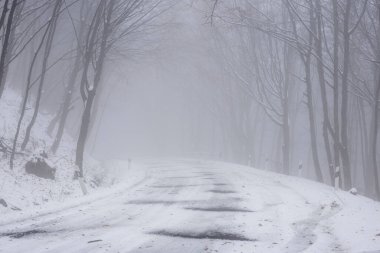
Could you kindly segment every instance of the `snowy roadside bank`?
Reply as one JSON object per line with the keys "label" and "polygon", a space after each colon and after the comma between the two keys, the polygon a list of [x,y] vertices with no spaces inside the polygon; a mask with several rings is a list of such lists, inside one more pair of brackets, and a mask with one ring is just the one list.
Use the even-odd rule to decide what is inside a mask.
{"label": "snowy roadside bank", "polygon": [[145,176],[145,170],[140,168],[142,166],[136,163],[132,163],[129,169],[128,162],[120,161],[107,161],[102,163],[105,169],[108,181],[111,182],[108,186],[104,186],[96,188],[89,188],[89,194],[85,196],[81,193],[79,184],[77,180],[73,181],[77,189],[77,193],[64,201],[51,201],[42,205],[31,207],[30,209],[4,213],[0,217],[0,226],[7,225],[16,222],[21,222],[24,220],[31,219],[53,213],[87,204],[99,200],[106,199],[111,195],[120,193],[125,191],[144,180]]}
{"label": "snowy roadside bank", "polygon": [[[124,178],[122,170],[128,169],[128,164],[116,161],[100,162],[87,155],[85,159],[85,178],[89,196],[84,197],[78,181],[73,178],[76,170],[75,161],[75,140],[65,132],[56,153],[49,151],[55,137],[54,132],[49,132],[48,127],[54,116],[42,110],[31,133],[30,141],[25,150],[21,150],[20,143],[23,139],[25,134],[25,129],[30,120],[32,110],[27,110],[21,128],[17,149],[19,153],[15,157],[13,170],[9,167],[10,151],[19,119],[20,96],[9,88],[3,95],[0,105],[0,128],[2,134],[0,138],[1,149],[0,158],[0,217],[1,223],[8,222],[23,217],[29,217],[33,214],[47,212],[58,207],[68,206],[82,203],[106,196],[111,189],[116,190],[139,178]],[[27,171],[27,163],[43,158],[48,166],[54,169],[53,179],[40,177]],[[139,177],[139,173],[133,173],[134,177]],[[33,100],[28,106],[33,107]]]}
{"label": "snowy roadside bank", "polygon": [[[288,241],[282,252],[380,252],[380,202],[371,199],[360,195],[354,195],[347,191],[337,190],[330,186],[310,180],[252,168],[238,165],[214,161],[213,166],[221,170],[233,169],[236,173],[243,192],[253,200],[246,205],[253,207],[260,213],[268,213],[273,212],[272,218],[278,216],[278,223],[273,225],[277,227],[283,241]],[[252,233],[257,233],[257,227],[252,229]],[[256,224],[262,224],[263,219]]]}
{"label": "snowy roadside bank", "polygon": [[95,192],[88,196],[68,202],[63,205],[49,207],[40,212],[28,213],[9,220],[0,219],[0,252],[41,252],[82,252],[131,252],[135,253],[222,252],[290,252],[377,252],[380,248],[380,225],[377,221],[380,214],[380,203],[364,197],[341,191],[337,191],[333,188],[316,182],[229,163],[183,159],[141,161],[141,165],[133,163],[131,171],[126,170],[128,162],[117,161],[109,162],[104,166],[112,167],[109,175],[121,174],[113,187]]}

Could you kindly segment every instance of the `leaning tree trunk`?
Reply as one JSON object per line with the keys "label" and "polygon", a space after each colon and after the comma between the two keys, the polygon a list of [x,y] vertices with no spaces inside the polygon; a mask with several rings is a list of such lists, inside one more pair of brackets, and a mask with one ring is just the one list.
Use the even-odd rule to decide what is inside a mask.
{"label": "leaning tree trunk", "polygon": [[75,60],[74,67],[73,67],[68,86],[65,92],[66,93],[60,114],[60,117],[58,123],[58,127],[56,135],[53,143],[51,149],[54,154],[57,150],[59,146],[61,141],[68,116],[69,115],[72,98],[73,91],[79,71],[81,56],[80,48],[78,46],[77,54]]}
{"label": "leaning tree trunk", "polygon": [[25,92],[22,104],[21,105],[21,109],[15,135],[13,141],[12,149],[10,157],[10,169],[13,169],[14,163],[14,159],[17,147],[17,143],[21,128],[21,126],[23,119],[25,115],[26,107],[30,93],[31,85],[31,80],[36,60],[43,45],[47,34],[49,29],[49,25],[45,31],[43,35],[39,45],[33,55],[30,65],[27,78],[27,82],[25,88]]}
{"label": "leaning tree trunk", "polygon": [[50,21],[51,25],[49,31],[44,55],[43,60],[41,73],[39,85],[37,95],[35,106],[32,118],[27,128],[24,140],[21,146],[21,149],[24,150],[29,141],[30,137],[31,131],[37,119],[38,114],[45,80],[47,68],[47,65],[51,50],[56,29],[57,22],[59,15],[59,13],[63,0],[57,0],[54,9],[52,17]]}
{"label": "leaning tree trunk", "polygon": [[76,153],[76,165],[78,166],[79,170],[79,175],[82,179],[83,177],[83,159],[85,146],[87,138],[88,130],[90,125],[91,115],[91,111],[95,96],[95,90],[91,90],[93,91],[89,92],[87,100],[85,104],[85,108],[82,117],[80,131],[77,144]]}
{"label": "leaning tree trunk", "polygon": [[[104,17],[100,11],[97,16],[93,27],[93,31],[89,30],[90,35],[92,31],[92,37],[90,41],[86,42],[91,44],[94,40],[98,31],[100,19],[104,21],[100,47],[99,51],[99,55],[95,64],[95,74],[93,84],[91,88],[89,89],[86,83],[82,83],[87,80],[87,70],[91,61],[92,57],[94,57],[92,48],[93,49],[94,44],[90,45],[90,51],[86,51],[86,59],[83,61],[88,64],[84,68],[81,81],[81,86],[87,88],[87,98],[85,101],[85,108],[82,117],[80,131],[77,144],[76,157],[76,164],[79,169],[79,177],[83,179],[83,161],[85,146],[87,140],[90,124],[91,118],[92,108],[97,90],[99,87],[103,71],[107,48],[107,42],[109,34],[111,16],[113,11],[114,3],[116,1],[111,1],[106,11],[106,15]],[[100,4],[106,4],[101,2]]]}
{"label": "leaning tree trunk", "polygon": [[[4,77],[6,60],[6,55],[9,53],[8,50],[10,40],[14,14],[17,6],[17,0],[13,0],[8,17],[5,32],[3,39],[3,41],[0,59],[0,90],[3,90],[2,86],[4,86],[4,80],[3,82]],[[8,6],[4,6],[5,9]]]}
{"label": "leaning tree trunk", "polygon": [[9,44],[8,49],[5,56],[5,64],[3,72],[3,76],[1,81],[0,84],[0,100],[5,89],[5,85],[7,78],[9,70],[9,65],[11,61],[13,51],[15,46],[15,42],[16,28],[21,18],[23,9],[25,4],[25,1],[23,1],[17,5],[14,16],[13,21],[12,20],[13,24],[9,38]]}
{"label": "leaning tree trunk", "polygon": [[51,120],[47,128],[47,133],[51,138],[52,136],[52,135],[56,126],[58,123],[61,117],[63,107],[63,103],[58,110],[58,111],[55,115]]}
{"label": "leaning tree trunk", "polygon": [[[57,131],[51,149],[52,152],[55,153],[59,147],[62,139],[63,134],[70,111],[71,111],[72,99],[77,78],[80,70],[80,66],[82,58],[82,47],[86,23],[86,18],[82,15],[81,15],[79,28],[77,40],[77,48],[73,67],[71,70],[70,78],[69,79],[68,86],[66,87],[62,105],[61,106],[59,111],[57,114],[57,120],[51,122],[51,127],[49,130],[54,128],[56,124],[58,124]],[[80,9],[80,13],[82,14],[85,8],[85,2],[83,1]]]}
{"label": "leaning tree trunk", "polygon": [[4,4],[3,5],[2,12],[0,18],[0,30],[3,26],[5,21],[6,14],[8,10],[8,8],[9,0],[5,0]]}

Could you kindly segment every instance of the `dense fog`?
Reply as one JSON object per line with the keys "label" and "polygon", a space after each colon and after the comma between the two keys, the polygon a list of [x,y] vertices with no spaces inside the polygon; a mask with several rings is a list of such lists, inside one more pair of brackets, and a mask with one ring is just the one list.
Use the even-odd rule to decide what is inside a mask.
{"label": "dense fog", "polygon": [[[200,158],[233,162],[258,168],[307,178],[331,184],[339,177],[341,187],[347,190],[355,187],[363,194],[374,198],[379,196],[379,137],[379,86],[380,25],[378,1],[299,1],[225,0],[205,1],[138,0],[132,1],[41,0],[37,1],[2,1],[2,20],[1,89],[16,91],[26,103],[20,102],[20,112],[36,112],[28,127],[21,122],[13,135],[6,140],[12,153],[29,148],[27,128],[32,128],[39,114],[51,116],[47,132],[56,143],[45,143],[45,148],[55,153],[59,148],[59,132],[66,131],[77,143],[75,163],[83,172],[83,154],[102,160],[142,157],[173,157]],[[28,121],[21,116],[19,122]]]}
{"label": "dense fog", "polygon": [[194,252],[215,253],[250,252],[286,253],[303,252],[380,252],[380,0],[0,0],[0,252],[12,253],[73,252],[177,253]]}

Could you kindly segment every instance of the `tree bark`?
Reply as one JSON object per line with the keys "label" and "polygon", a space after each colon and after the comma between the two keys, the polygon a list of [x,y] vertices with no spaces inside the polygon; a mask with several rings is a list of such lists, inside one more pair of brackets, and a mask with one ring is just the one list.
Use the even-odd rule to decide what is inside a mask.
{"label": "tree bark", "polygon": [[[6,58],[7,53],[9,53],[8,50],[10,39],[11,32],[13,23],[13,19],[14,15],[17,5],[17,0],[13,0],[8,17],[5,32],[0,59],[0,91],[3,90],[4,82],[4,78]],[[6,6],[3,7],[7,8]]]}
{"label": "tree bark", "polygon": [[283,50],[285,51],[284,55],[285,59],[284,66],[284,76],[285,74],[284,86],[282,90],[282,97],[283,117],[282,126],[283,144],[282,149],[284,172],[286,175],[290,175],[290,137],[289,114],[289,95],[290,69],[291,62],[290,48],[286,45],[284,45],[285,49]]}
{"label": "tree bark", "polygon": [[380,191],[379,176],[377,162],[377,150],[378,128],[379,114],[380,86],[380,73],[378,79],[375,89],[375,99],[372,111],[372,116],[370,142],[371,153],[370,154],[372,167],[373,175],[374,175],[375,191],[376,194],[378,199],[380,199]]}
{"label": "tree bark", "polygon": [[77,143],[76,152],[76,165],[78,166],[79,170],[79,176],[83,178],[84,173],[83,172],[83,159],[85,146],[87,138],[87,135],[90,123],[91,115],[91,111],[93,103],[95,96],[96,92],[91,92],[88,94],[88,98],[85,104],[85,108],[82,116],[81,123],[80,131]]}
{"label": "tree bark", "polygon": [[0,30],[4,25],[6,14],[7,13],[9,9],[8,8],[9,0],[5,0],[0,18]]}
{"label": "tree bark", "polygon": [[335,183],[334,182],[334,175],[335,171],[334,166],[329,137],[329,128],[332,129],[331,124],[329,117],[329,112],[327,96],[324,67],[323,64],[324,60],[323,56],[322,39],[323,35],[322,30],[322,10],[320,0],[316,0],[316,28],[314,31],[318,37],[315,37],[314,40],[316,50],[316,54],[319,59],[317,61],[317,68],[319,84],[320,88],[321,98],[323,113],[323,126],[322,130],[327,161],[328,162],[330,179],[331,184]]}
{"label": "tree bark", "polygon": [[352,186],[351,170],[351,166],[348,148],[348,76],[350,56],[350,43],[349,24],[349,20],[351,8],[352,0],[346,0],[346,5],[344,17],[343,42],[343,62],[342,85],[342,94],[341,117],[341,146],[342,168],[344,181],[344,185],[345,189],[350,189]]}
{"label": "tree bark", "polygon": [[58,127],[57,132],[52,145],[51,150],[54,153],[56,153],[61,141],[66,123],[70,110],[70,106],[72,101],[72,96],[74,88],[79,71],[81,56],[80,48],[78,46],[78,49],[76,55],[74,66],[71,73],[69,83],[67,88],[65,92],[64,100],[58,123]]}
{"label": "tree bark", "polygon": [[55,153],[59,147],[61,142],[67,119],[69,115],[71,109],[72,99],[76,83],[77,77],[80,71],[80,66],[82,58],[83,40],[84,36],[86,23],[86,19],[83,14],[82,14],[85,8],[85,2],[82,2],[80,10],[81,14],[77,40],[77,49],[73,67],[71,70],[71,72],[67,87],[66,86],[65,93],[63,99],[62,105],[59,112],[58,111],[59,117],[57,121],[58,125],[57,131],[51,148],[51,152]]}
{"label": "tree bark", "polygon": [[56,29],[57,21],[58,21],[59,13],[63,0],[57,0],[56,2],[50,22],[50,25],[46,45],[42,65],[41,75],[39,84],[38,89],[36,101],[32,118],[26,130],[25,137],[21,146],[21,150],[24,150],[29,141],[30,137],[31,131],[37,119],[43,90],[47,70],[47,66],[52,46]]}
{"label": "tree bark", "polygon": [[12,151],[10,157],[10,169],[13,169],[14,163],[14,158],[16,153],[18,137],[21,129],[21,125],[24,117],[27,103],[30,93],[31,84],[32,80],[33,68],[34,70],[36,60],[43,45],[47,34],[49,29],[49,25],[45,31],[42,37],[39,45],[34,53],[31,61],[27,78],[27,82],[25,88],[25,92],[22,104],[21,105],[21,109],[19,118],[18,123],[16,128],[16,132],[13,140]]}
{"label": "tree bark", "polygon": [[323,177],[320,165],[318,152],[318,148],[316,134],[316,130],[315,117],[313,101],[312,86],[311,75],[311,71],[310,67],[311,63],[311,56],[309,53],[306,57],[305,66],[306,81],[307,99],[307,105],[308,109],[310,130],[311,144],[312,154],[314,166],[316,174],[316,177],[319,182],[323,182]]}
{"label": "tree bark", "polygon": [[[334,99],[333,107],[334,129],[332,133],[334,142],[334,171],[340,167],[340,138],[339,131],[340,133],[339,122],[339,18],[338,5],[337,0],[332,0],[333,8],[333,101]],[[341,180],[340,183],[341,185]]]}
{"label": "tree bark", "polygon": [[[372,111],[372,118],[370,130],[371,131],[370,136],[370,153],[372,168],[373,176],[374,174],[375,194],[377,195],[377,199],[380,200],[380,188],[377,155],[378,128],[379,128],[378,121],[379,123],[380,99],[380,69],[379,65],[380,55],[380,41],[377,41],[377,55],[376,57],[377,63],[374,68],[377,69],[377,81],[375,78],[374,95],[374,101]],[[377,1],[378,26],[380,26],[380,1]]]}
{"label": "tree bark", "polygon": [[361,136],[361,152],[363,172],[363,177],[365,182],[364,186],[365,190],[365,194],[368,196],[373,196],[373,191],[374,187],[373,186],[374,178],[371,172],[371,157],[369,153],[369,145],[370,147],[368,135],[366,115],[362,99],[358,99],[359,124],[359,129]]}
{"label": "tree bark", "polygon": [[9,44],[7,52],[6,52],[4,65],[3,76],[0,85],[0,100],[1,98],[5,88],[5,85],[7,78],[9,70],[9,66],[11,59],[14,47],[15,47],[15,43],[16,28],[20,20],[22,15],[22,11],[25,4],[25,1],[21,1],[23,2],[17,4],[13,20],[12,22],[13,24],[10,34],[9,39]]}
{"label": "tree bark", "polygon": [[[106,53],[107,47],[107,42],[109,34],[111,16],[113,11],[115,1],[111,0],[108,5],[107,9],[104,2],[99,3],[100,5],[104,4],[103,6],[99,6],[100,8],[104,8],[104,14],[100,11],[94,23],[93,30],[88,32],[93,35],[89,42],[87,40],[87,46],[90,42],[90,51],[87,51],[86,57],[91,57],[86,59],[87,64],[91,63],[90,59],[94,57],[92,47],[95,40],[95,36],[98,32],[100,21],[104,20],[99,56],[98,56],[95,67],[95,74],[93,82],[93,86],[88,90],[87,98],[85,102],[85,108],[82,117],[80,131],[77,144],[76,155],[76,164],[79,169],[79,176],[83,179],[83,159],[85,147],[86,142],[90,125],[92,107],[94,102],[95,96],[101,80]],[[87,72],[88,66],[84,66],[84,70],[81,81],[82,87],[88,87],[85,82],[87,81]]]}

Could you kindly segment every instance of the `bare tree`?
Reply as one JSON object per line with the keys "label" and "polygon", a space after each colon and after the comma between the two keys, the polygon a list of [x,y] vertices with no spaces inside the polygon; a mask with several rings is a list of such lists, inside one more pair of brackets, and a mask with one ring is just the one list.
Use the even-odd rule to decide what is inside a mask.
{"label": "bare tree", "polygon": [[[92,109],[101,81],[106,61],[107,56],[116,43],[127,38],[166,10],[168,7],[161,8],[162,1],[136,0],[126,2],[117,0],[103,0],[95,3],[96,9],[89,27],[87,33],[83,48],[84,54],[83,58],[80,88],[81,95],[84,103],[84,108],[81,120],[81,123],[76,152],[76,164],[79,169],[79,176],[83,178],[83,159],[85,146],[92,117]],[[93,76],[90,82],[90,73],[92,65]]]}
{"label": "bare tree", "polygon": [[63,99],[62,104],[57,114],[57,121],[58,125],[56,134],[51,149],[55,154],[60,144],[63,134],[67,119],[72,108],[74,91],[77,78],[80,71],[81,63],[83,55],[82,54],[82,46],[84,38],[86,24],[88,15],[84,14],[85,5],[85,1],[82,1],[80,12],[80,22],[78,31],[76,32],[77,46],[75,54],[75,57],[73,65]]}
{"label": "bare tree", "polygon": [[36,121],[38,114],[45,81],[46,74],[48,66],[48,62],[52,47],[54,36],[56,31],[57,23],[60,14],[60,10],[63,2],[63,0],[56,0],[55,7],[54,5],[53,13],[50,19],[50,24],[48,33],[46,43],[42,64],[41,74],[39,78],[39,85],[38,87],[36,101],[32,118],[26,130],[26,133],[23,141],[21,145],[21,149],[24,150],[29,141],[30,137],[31,131]]}
{"label": "bare tree", "polygon": [[[6,24],[4,37],[2,41],[2,48],[0,58],[0,91],[2,91],[4,84],[3,80],[4,78],[5,71],[6,65],[6,55],[10,53],[8,52],[9,46],[9,44],[11,36],[11,32],[13,27],[13,20],[17,5],[18,1],[19,0],[13,0],[11,5]],[[8,9],[8,0],[6,0],[3,6],[3,10],[0,19],[0,28],[4,25],[6,13]],[[1,92],[0,95],[1,97]]]}
{"label": "bare tree", "polygon": [[[30,93],[30,91],[34,83],[32,77],[33,79],[33,71],[35,68],[37,59],[42,49],[46,39],[50,36],[50,40],[52,40],[54,33],[51,32],[51,28],[56,20],[60,8],[60,4],[55,4],[53,12],[52,17],[49,21],[47,26],[45,28],[44,32],[36,49],[33,54],[30,64],[28,72],[27,81],[25,87],[25,92],[21,106],[21,112],[16,129],[15,135],[13,141],[12,150],[10,158],[10,168],[13,169],[14,159],[16,152],[17,147],[17,143],[25,113],[26,108]],[[47,69],[46,65],[44,65],[41,78],[42,82]],[[39,89],[39,93],[42,93],[42,89]],[[50,41],[50,48],[52,42]],[[47,64],[44,60],[45,64]],[[49,47],[46,48],[49,49]],[[57,0],[60,1],[62,0]],[[46,53],[45,56],[46,58]],[[41,82],[40,85],[41,87]]]}

